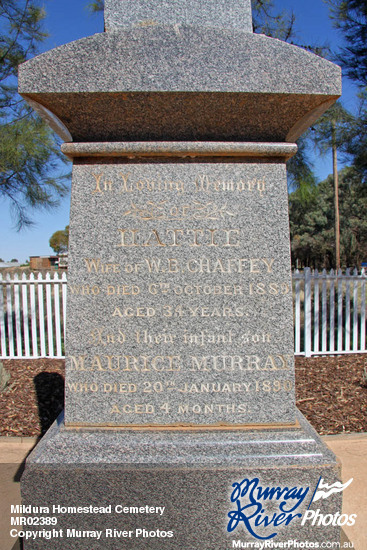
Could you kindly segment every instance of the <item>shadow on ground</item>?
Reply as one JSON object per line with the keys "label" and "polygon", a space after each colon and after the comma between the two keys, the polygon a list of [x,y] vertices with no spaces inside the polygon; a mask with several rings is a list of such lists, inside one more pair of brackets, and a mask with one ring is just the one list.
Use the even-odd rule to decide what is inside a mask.
{"label": "shadow on ground", "polygon": [[14,477],[14,482],[19,482],[24,471],[26,462],[26,459],[40,440],[63,410],[64,406],[64,379],[60,374],[56,373],[43,372],[38,374],[34,378],[34,384],[36,393],[39,419],[41,430],[41,434],[38,438],[36,443],[32,449],[28,452],[27,456],[20,465]]}

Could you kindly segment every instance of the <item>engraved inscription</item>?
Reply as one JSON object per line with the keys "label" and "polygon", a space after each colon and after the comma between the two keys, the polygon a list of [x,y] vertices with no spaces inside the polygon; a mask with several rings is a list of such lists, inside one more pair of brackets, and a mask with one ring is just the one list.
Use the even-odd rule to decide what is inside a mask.
{"label": "engraved inscription", "polygon": [[278,193],[285,170],[283,166],[248,163],[143,162],[131,160],[126,164],[117,160],[108,164],[75,165],[74,172],[78,184],[74,186],[74,215],[83,231],[71,230],[71,258],[68,287],[70,333],[66,387],[68,399],[74,398],[81,406],[70,408],[81,423],[88,423],[88,415],[93,417],[96,424],[123,425],[219,425],[263,422],[267,417],[273,422],[292,422],[289,401],[294,398],[294,382],[291,329],[287,329],[291,316],[292,288],[287,266],[289,247],[282,239],[279,221],[285,219],[281,211],[284,198],[278,201]]}
{"label": "engraved inscription", "polygon": [[183,364],[181,356],[159,356],[141,355],[137,356],[121,355],[96,355],[92,357],[85,355],[78,356],[70,356],[72,369],[79,371],[130,371],[142,373],[147,372],[175,372],[179,371],[196,372],[201,371],[201,372],[270,371],[286,370],[291,368],[291,355],[269,355],[265,357],[261,357],[257,355],[232,356],[228,355],[210,356],[192,356],[187,364]]}
{"label": "engraved inscription", "polygon": [[216,193],[225,192],[231,194],[241,194],[246,193],[255,194],[261,198],[265,195],[267,188],[265,178],[216,178],[208,174],[202,173],[190,181],[185,181],[177,179],[165,178],[160,176],[154,177],[145,177],[136,178],[129,172],[119,172],[113,181],[102,172],[93,173],[92,194],[101,195],[105,193],[111,193],[115,191],[121,195],[128,193],[143,194],[175,193],[180,194],[193,192],[200,193]]}
{"label": "engraved inscription", "polygon": [[236,180],[232,179],[215,179],[205,174],[199,176],[195,182],[196,189],[197,191],[212,192],[240,192],[251,191],[249,192],[257,191],[261,197],[262,197],[265,192],[266,188],[265,178],[260,179],[254,178],[250,180],[246,180],[240,179]]}
{"label": "engraved inscription", "polygon": [[206,203],[202,203],[198,201],[194,201],[190,204],[186,204],[181,206],[172,206],[166,207],[167,201],[163,201],[159,203],[148,201],[144,206],[140,206],[132,202],[130,209],[122,214],[126,217],[136,218],[144,221],[155,220],[212,220],[225,219],[226,216],[233,217],[233,213],[229,211],[227,205],[219,206],[212,202]]}
{"label": "engraved inscription", "polygon": [[66,383],[68,390],[73,393],[94,393],[98,392],[108,394],[151,393],[161,393],[176,392],[180,394],[206,394],[210,395],[219,394],[236,394],[241,393],[248,394],[264,392],[269,393],[290,392],[293,388],[293,384],[290,380],[267,379],[260,381],[236,383],[231,381],[215,382],[217,381],[199,383],[185,382],[178,385],[174,380],[152,382],[148,381],[133,383],[124,382],[122,381],[111,383],[104,382],[100,383],[87,383],[80,381]]}
{"label": "engraved inscription", "polygon": [[[229,274],[236,273],[240,274],[247,273],[254,274],[273,273],[275,258],[227,258],[217,257],[213,259],[204,256],[193,258],[189,258],[184,262],[179,257],[171,258],[161,258],[154,256],[152,257],[144,257],[140,263],[133,264],[127,263],[121,265],[117,263],[104,263],[98,258],[84,258],[84,263],[88,274],[95,273],[102,274],[121,273],[121,271],[129,274],[134,273],[142,273],[145,271],[149,273],[180,273],[185,272],[189,273],[210,274],[208,273],[219,274],[225,273]],[[251,291],[255,293],[258,289],[254,285]],[[136,246],[127,244],[126,246]]]}
{"label": "engraved inscription", "polygon": [[150,230],[138,229],[127,229],[117,228],[120,235],[118,242],[117,247],[178,247],[182,246],[201,247],[236,247],[240,246],[239,238],[240,234],[240,229],[166,229],[162,231],[155,229]]}

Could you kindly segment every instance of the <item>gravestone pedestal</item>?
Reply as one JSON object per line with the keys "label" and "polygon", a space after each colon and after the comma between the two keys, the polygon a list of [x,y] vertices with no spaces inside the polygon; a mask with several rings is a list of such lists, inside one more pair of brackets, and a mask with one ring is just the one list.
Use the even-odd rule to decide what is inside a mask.
{"label": "gravestone pedestal", "polygon": [[[339,468],[332,453],[328,450],[308,423],[298,414],[299,428],[289,429],[194,431],[101,431],[68,431],[62,425],[54,425],[29,458],[22,482],[22,494],[25,503],[31,503],[35,506],[57,506],[58,528],[63,530],[63,537],[53,537],[51,547],[49,540],[41,539],[28,542],[26,548],[39,549],[59,548],[78,549],[127,547],[132,548],[209,550],[235,548],[239,541],[260,541],[261,537],[270,537],[276,542],[294,540],[304,543],[338,541],[340,526],[312,524],[309,520],[302,526],[299,518],[286,525],[285,521],[297,513],[304,515],[321,476],[331,484],[339,479]],[[234,484],[246,479],[259,481],[256,487],[296,487],[303,490],[299,500],[288,500],[283,512],[279,508],[279,501],[260,498],[262,512],[255,526],[255,517],[250,521],[251,533],[239,516],[230,523],[229,514],[238,511],[236,502],[230,502]],[[311,504],[310,511],[322,508],[322,514],[331,517],[341,511],[341,496],[335,494],[333,499]],[[80,506],[89,510],[91,506],[99,509],[94,513],[66,513],[66,508]],[[100,542],[88,535],[88,531],[101,532]],[[264,527],[264,521],[274,519],[268,527]],[[239,500],[245,505],[247,496]],[[256,512],[254,506],[248,516]],[[228,533],[228,525],[235,529]],[[301,499],[308,487],[310,491]],[[299,504],[293,512],[288,511]]]}
{"label": "gravestone pedestal", "polygon": [[[295,407],[293,326],[286,162],[296,151],[295,139],[340,95],[340,70],[332,64],[298,48],[250,32],[250,2],[186,2],[106,0],[106,33],[72,43],[42,55],[20,67],[20,92],[64,138],[63,152],[74,160],[69,249],[65,420],[54,426],[28,459],[21,486],[25,505],[47,507],[56,521],[24,548],[50,548],[49,533],[54,548],[91,548],[114,548],[121,543],[131,548],[225,549],[260,540],[316,542],[339,540],[340,492],[316,505],[315,494],[320,483],[334,484],[340,478],[336,461]],[[244,32],[238,29],[238,9],[245,19]]]}

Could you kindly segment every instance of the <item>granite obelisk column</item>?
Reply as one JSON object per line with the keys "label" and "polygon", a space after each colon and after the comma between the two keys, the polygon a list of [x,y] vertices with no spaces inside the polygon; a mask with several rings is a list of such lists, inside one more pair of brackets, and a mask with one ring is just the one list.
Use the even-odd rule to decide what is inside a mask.
{"label": "granite obelisk column", "polygon": [[[99,513],[58,514],[58,525],[64,533],[51,539],[55,548],[90,548],[90,536],[77,533],[100,532],[98,548],[116,548],[116,538],[126,539],[126,548],[155,548],[226,549],[235,540],[250,541],[264,539],[313,541],[338,540],[339,524],[316,526],[302,518],[308,507],[333,516],[341,509],[339,495],[316,506],[310,502],[321,477],[330,484],[339,479],[335,459],[295,408],[292,299],[286,177],[286,162],[296,151],[295,140],[340,96],[340,69],[328,61],[283,42],[252,33],[250,1],[105,0],[105,32],[52,50],[24,64],[20,70],[19,91],[64,138],[63,152],[73,159],[73,172],[68,283],[67,361],[65,418],[52,428],[29,459],[21,487],[25,504],[70,507],[100,506]],[[248,489],[239,499],[231,487],[245,479],[266,488],[279,488],[278,497],[258,497],[252,517],[245,521],[241,509],[252,500]],[[40,536],[25,548],[49,548],[50,542]],[[163,511],[132,513],[129,507],[158,509]],[[117,512],[122,502],[130,511]]]}

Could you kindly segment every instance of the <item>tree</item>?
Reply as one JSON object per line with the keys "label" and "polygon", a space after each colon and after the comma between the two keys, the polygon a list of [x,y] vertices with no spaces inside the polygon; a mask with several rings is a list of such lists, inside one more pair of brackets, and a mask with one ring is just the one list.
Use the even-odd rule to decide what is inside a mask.
{"label": "tree", "polygon": [[345,47],[341,48],[336,58],[343,68],[346,75],[358,85],[360,102],[358,115],[350,129],[349,134],[345,142],[344,149],[352,156],[354,165],[359,171],[363,179],[367,182],[367,107],[366,103],[367,97],[367,4],[365,0],[325,0],[329,6],[332,19],[336,28],[340,29],[346,43]]}
{"label": "tree", "polygon": [[93,0],[89,2],[88,6],[91,10],[92,12],[96,12],[103,11],[104,7],[104,0]]}
{"label": "tree", "polygon": [[318,184],[306,197],[302,196],[302,187],[290,194],[289,199],[292,263],[298,267],[299,262],[302,266],[325,267],[331,267],[333,264],[333,250],[331,246],[333,234],[333,212],[330,206],[329,196],[322,192],[323,184]]}
{"label": "tree", "polygon": [[325,0],[329,6],[330,14],[335,27],[342,31],[347,47],[343,47],[337,55],[337,59],[345,70],[348,77],[364,87],[367,86],[367,5],[365,0]]}
{"label": "tree", "polygon": [[287,163],[288,186],[289,192],[299,188],[301,190],[300,197],[307,199],[308,195],[312,192],[313,187],[317,184],[317,181],[313,169],[313,165],[310,159],[310,140],[311,131],[307,130],[297,141],[298,151]]}
{"label": "tree", "polygon": [[64,196],[68,188],[65,177],[56,177],[50,175],[63,157],[59,148],[59,142],[54,133],[49,128],[20,97],[17,93],[16,82],[18,65],[36,53],[38,45],[46,36],[42,29],[42,23],[45,16],[44,10],[37,5],[37,0],[1,0],[0,5],[0,134],[0,198],[9,201],[18,229],[32,223],[28,210],[38,208],[52,208],[58,204],[58,198]]}
{"label": "tree", "polygon": [[274,0],[251,0],[252,7],[253,29],[254,33],[264,34],[267,36],[280,39],[286,41],[290,40],[293,36],[293,29],[295,18],[293,12],[290,13],[285,11],[274,13]]}
{"label": "tree", "polygon": [[[293,43],[295,16],[293,12],[284,11],[280,12],[276,11],[274,0],[252,0],[253,32],[259,33]],[[310,160],[310,132],[308,131],[297,140],[298,152],[287,163],[288,185],[289,190],[300,189],[299,196],[305,205],[312,193],[313,188],[317,183],[313,168],[313,164]],[[296,44],[319,55],[324,56],[327,52],[326,48],[316,45],[312,45]]]}
{"label": "tree", "polygon": [[49,241],[50,247],[58,254],[66,253],[68,251],[69,231],[69,226],[67,225],[64,230],[60,230],[55,232],[51,237]]}
{"label": "tree", "polygon": [[351,125],[354,119],[350,113],[344,109],[339,101],[327,110],[313,127],[314,134],[313,137],[316,147],[321,154],[325,154],[330,149],[332,153],[333,179],[334,189],[334,211],[335,233],[335,264],[336,269],[340,269],[340,225],[339,202],[339,182],[337,162],[337,149],[343,146],[347,137],[350,132]]}
{"label": "tree", "polygon": [[[304,198],[300,198],[300,190],[291,193],[289,198],[292,257],[293,265],[299,263],[304,266],[319,268],[330,268],[335,266],[335,249],[333,242],[335,219],[333,206],[334,187],[333,176],[329,177],[314,188],[307,198],[306,208]],[[367,258],[367,220],[365,214],[367,206],[367,187],[362,184],[358,172],[352,167],[347,167],[339,172],[340,185],[339,189],[340,201],[340,224],[341,234],[340,245],[341,265],[345,267],[360,267],[362,261]]]}

